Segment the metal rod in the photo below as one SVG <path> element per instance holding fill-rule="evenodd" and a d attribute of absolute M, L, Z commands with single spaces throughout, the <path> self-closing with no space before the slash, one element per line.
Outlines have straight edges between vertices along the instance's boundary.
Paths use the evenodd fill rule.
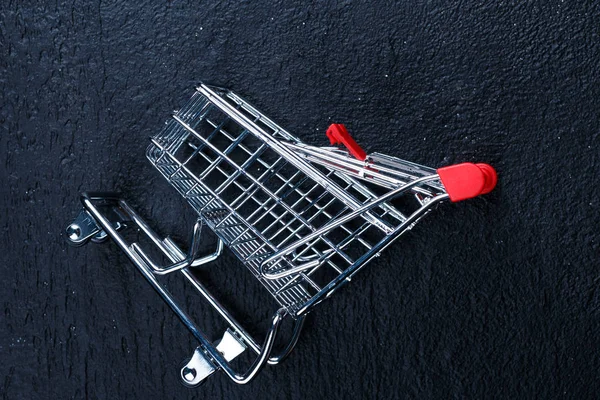
<path fill-rule="evenodd" d="M 295 320 L 295 323 L 292 336 L 286 347 L 284 348 L 282 352 L 275 356 L 270 357 L 268 361 L 269 365 L 275 365 L 281 362 L 286 359 L 295 347 L 299 339 L 301 333 L 304 326 L 306 315 L 304 315 Z"/>

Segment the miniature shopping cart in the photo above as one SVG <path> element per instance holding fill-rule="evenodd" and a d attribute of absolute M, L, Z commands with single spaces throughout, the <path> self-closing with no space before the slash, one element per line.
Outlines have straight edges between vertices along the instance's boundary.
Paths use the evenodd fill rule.
<path fill-rule="evenodd" d="M 66 229 L 67 238 L 74 245 L 113 239 L 189 329 L 199 343 L 192 356 L 180 371 L 183 382 L 191 386 L 199 384 L 218 369 L 238 384 L 248 383 L 265 364 L 277 364 L 291 352 L 297 342 L 305 317 L 318 303 L 329 297 L 439 203 L 445 200 L 458 201 L 489 192 L 496 185 L 496 172 L 489 165 L 468 163 L 433 169 L 379 153 L 366 154 L 350 136 L 343 125 L 333 124 L 326 133 L 333 147 L 318 147 L 304 143 L 229 90 L 201 84 L 183 108 L 175 112 L 162 131 L 151 139 L 146 157 L 199 214 L 187 254 L 169 238 L 162 238 L 118 195 L 98 193 L 82 193 L 83 212 Z M 278 305 L 264 340 L 258 342 L 207 289 L 192 270 L 217 259 L 226 245 L 250 274 L 261 283 Z M 159 280 L 160 276 L 173 273 L 182 274 L 208 303 L 219 313 L 229 327 L 216 342 L 206 336 Z M 127 226 L 137 226 L 170 261 L 160 263 L 137 243 L 128 243 L 120 231 Z M 217 237 L 216 251 L 208 255 L 199 255 L 202 226 L 208 227 Z M 278 352 L 272 350 L 282 320 L 291 320 L 294 326 L 286 345 Z M 256 359 L 242 372 L 236 371 L 231 362 L 246 350 L 256 353 Z"/>

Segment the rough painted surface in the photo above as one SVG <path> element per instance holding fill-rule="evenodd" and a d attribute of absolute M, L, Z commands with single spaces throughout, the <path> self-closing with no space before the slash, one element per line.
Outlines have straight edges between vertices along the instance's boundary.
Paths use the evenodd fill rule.
<path fill-rule="evenodd" d="M 590 1 L 548 1 L 538 6 L 517 1 L 459 2 L 436 1 L 318 4 L 279 2 L 211 2 L 202 6 L 178 1 L 23 2 L 4 0 L 0 6 L 0 219 L 3 233 L 0 239 L 0 394 L 6 399 L 71 398 L 367 398 L 597 397 L 600 365 L 599 184 L 599 5 Z M 308 143 L 325 144 L 324 131 L 330 122 L 344 122 L 368 151 L 382 151 L 434 167 L 462 161 L 486 161 L 496 166 L 501 180 L 496 191 L 482 199 L 443 207 L 360 274 L 354 282 L 315 312 L 293 356 L 281 366 L 267 369 L 248 387 L 234 386 L 220 373 L 199 389 L 189 390 L 178 384 L 179 362 L 190 355 L 195 344 L 176 319 L 113 244 L 70 249 L 61 236 L 62 227 L 78 213 L 78 191 L 115 189 L 126 194 L 161 232 L 186 239 L 194 216 L 143 158 L 147 139 L 200 79 L 232 87 Z M 255 331 L 260 333 L 273 306 L 262 292 L 241 277 L 229 255 L 205 273 L 229 304 L 254 316 Z M 193 308 L 200 324 L 212 328 L 217 322 L 179 281 L 170 286 Z"/>

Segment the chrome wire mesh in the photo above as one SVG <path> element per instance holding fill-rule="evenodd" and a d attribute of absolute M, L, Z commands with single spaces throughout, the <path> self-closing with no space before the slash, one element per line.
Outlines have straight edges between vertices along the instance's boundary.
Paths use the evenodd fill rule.
<path fill-rule="evenodd" d="M 269 271 L 284 271 L 302 263 L 312 267 L 277 279 L 266 279 L 259 268 L 264 259 L 343 216 L 376 199 L 391 189 L 431 173 L 427 168 L 403 163 L 396 159 L 380 164 L 380 170 L 371 170 L 378 180 L 365 181 L 365 174 L 334 159 L 338 156 L 347 157 L 341 152 L 307 146 L 277 125 L 232 92 L 202 85 L 188 103 L 172 116 L 162 131 L 153 138 L 147 153 L 148 158 L 161 173 L 276 299 L 293 314 L 315 295 L 322 295 L 327 285 L 371 252 L 375 244 L 392 234 L 417 209 L 444 189 L 437 183 L 416 187 L 399 201 L 384 202 L 308 242 L 297 247 L 292 254 L 274 261 L 269 267 Z M 385 178 L 386 171 L 392 167 L 396 181 Z"/>

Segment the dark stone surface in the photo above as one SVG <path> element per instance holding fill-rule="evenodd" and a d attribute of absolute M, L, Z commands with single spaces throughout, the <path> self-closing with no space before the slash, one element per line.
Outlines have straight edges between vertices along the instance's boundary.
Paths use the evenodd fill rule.
<path fill-rule="evenodd" d="M 0 183 L 0 218 L 3 233 L 0 239 L 0 394 L 6 399 L 67 398 L 458 398 L 597 398 L 600 363 L 599 218 L 599 5 L 591 1 L 548 1 L 538 3 L 514 1 L 460 2 L 437 1 L 318 4 L 279 2 L 211 2 L 201 5 L 175 1 L 24 2 L 4 0 L 0 5 Z M 83 190 L 121 190 L 163 233 L 185 238 L 195 217 L 143 157 L 148 138 L 200 79 L 230 87 L 242 94 L 306 142 L 325 145 L 324 129 L 333 121 L 345 123 L 368 151 L 381 151 L 434 167 L 462 161 L 486 161 L 498 168 L 499 188 L 484 198 L 442 207 L 315 312 L 294 354 L 281 366 L 264 370 L 252 384 L 239 388 L 220 373 L 199 389 L 187 390 L 177 380 L 178 365 L 194 349 L 192 338 L 113 244 L 70 248 L 61 237 L 62 227 L 78 213 L 78 193 Z M 242 276 L 231 276 L 233 257 L 227 256 L 210 270 L 211 283 L 232 306 L 254 315 L 259 333 L 274 305 Z M 201 325 L 212 327 L 217 322 L 179 281 L 171 286 L 192 307 Z"/>

